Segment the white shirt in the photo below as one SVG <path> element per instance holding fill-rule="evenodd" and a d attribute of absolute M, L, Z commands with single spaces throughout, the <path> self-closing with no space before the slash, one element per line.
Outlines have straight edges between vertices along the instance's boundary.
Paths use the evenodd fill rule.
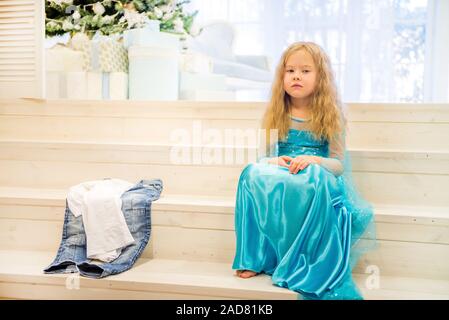
<path fill-rule="evenodd" d="M 86 182 L 74 186 L 69 189 L 67 200 L 70 211 L 77 217 L 82 216 L 86 236 L 87 258 L 110 262 L 116 259 L 120 254 L 123 248 L 134 242 L 121 209 L 122 204 L 121 195 L 133 186 L 133 183 L 118 179 L 105 179 Z"/>

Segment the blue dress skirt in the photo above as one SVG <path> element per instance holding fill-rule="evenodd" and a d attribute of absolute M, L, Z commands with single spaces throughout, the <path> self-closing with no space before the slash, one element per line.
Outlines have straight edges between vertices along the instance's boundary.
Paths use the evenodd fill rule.
<path fill-rule="evenodd" d="M 320 165 L 311 164 L 296 174 L 289 173 L 288 168 L 261 162 L 248 164 L 241 173 L 238 184 L 235 213 L 236 251 L 232 269 L 249 270 L 270 275 L 274 284 L 298 292 L 298 299 L 364 299 L 352 278 L 352 269 L 360 255 L 373 247 L 372 243 L 368 245 L 360 241 L 362 237 L 368 235 L 372 240 L 374 235 L 373 212 L 371 206 L 357 193 L 351 178 L 349 153 L 345 152 L 345 173 L 338 177 Z M 329 144 L 325 141 L 317 141 L 310 132 L 305 130 L 290 129 L 286 139 L 277 144 L 277 154 L 294 157 L 303 154 L 327 157 L 329 153 Z"/>

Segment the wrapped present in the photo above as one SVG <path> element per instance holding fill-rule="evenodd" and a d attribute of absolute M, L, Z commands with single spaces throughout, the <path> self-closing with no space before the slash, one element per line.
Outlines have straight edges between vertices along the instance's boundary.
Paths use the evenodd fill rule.
<path fill-rule="evenodd" d="M 215 74 L 211 73 L 207 74 L 203 74 L 188 72 L 180 72 L 179 91 L 200 90 L 205 90 L 224 91 L 227 89 L 226 82 L 226 76 L 221 74 Z"/>
<path fill-rule="evenodd" d="M 128 74 L 123 72 L 112 72 L 108 73 L 92 72 L 88 72 L 87 75 L 88 95 L 88 99 L 96 100 L 126 100 L 128 97 Z"/>
<path fill-rule="evenodd" d="M 195 52 L 188 52 L 180 54 L 180 71 L 184 72 L 201 73 L 212 73 L 213 67 L 213 63 L 211 58 L 203 54 Z"/>
<path fill-rule="evenodd" d="M 105 100 L 126 100 L 128 96 L 128 75 L 123 72 L 113 72 L 109 73 L 95 72 L 70 72 L 66 74 L 66 86 L 65 90 L 67 98 L 72 99 Z"/>
<path fill-rule="evenodd" d="M 148 27 L 138 28 L 125 31 L 123 35 L 124 45 L 128 49 L 132 46 L 148 46 L 180 50 L 181 46 L 180 41 L 180 37 L 181 36 L 164 32 L 160 32 Z"/>
<path fill-rule="evenodd" d="M 102 100 L 103 98 L 103 73 L 99 72 L 86 72 L 87 80 L 87 99 L 92 100 Z"/>
<path fill-rule="evenodd" d="M 83 72 L 83 53 L 72 49 L 62 45 L 56 45 L 51 48 L 47 48 L 45 51 L 46 87 L 46 99 L 63 99 L 67 98 L 67 72 Z"/>
<path fill-rule="evenodd" d="M 46 71 L 51 72 L 55 72 L 57 71 L 64 72 L 83 71 L 83 53 L 69 48 L 61 45 L 57 45 L 53 47 L 45 50 L 45 67 Z"/>
<path fill-rule="evenodd" d="M 101 36 L 103 37 L 98 37 L 82 44 L 83 61 L 84 61 L 83 69 L 86 71 L 105 72 L 128 72 L 128 54 L 126 49 L 121 42 L 109 37 Z"/>
<path fill-rule="evenodd" d="M 107 85 L 103 87 L 103 95 L 104 99 L 113 100 L 124 100 L 128 99 L 128 74 L 123 72 L 112 72 L 108 74 Z M 105 80 L 103 77 L 103 84 L 105 84 Z"/>
<path fill-rule="evenodd" d="M 179 77 L 178 73 L 179 63 L 179 54 L 177 49 L 170 48 L 131 46 L 128 51 L 129 57 L 129 98 L 133 100 L 178 100 L 179 85 L 178 82 Z"/>
<path fill-rule="evenodd" d="M 46 99 L 63 99 L 67 98 L 66 86 L 66 72 L 52 71 L 46 71 Z"/>
<path fill-rule="evenodd" d="M 66 90 L 68 99 L 87 99 L 87 85 L 86 72 L 83 71 L 79 72 L 66 72 Z"/>

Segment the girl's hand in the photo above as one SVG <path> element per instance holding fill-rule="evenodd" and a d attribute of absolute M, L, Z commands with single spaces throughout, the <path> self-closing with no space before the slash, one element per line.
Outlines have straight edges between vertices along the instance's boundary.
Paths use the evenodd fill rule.
<path fill-rule="evenodd" d="M 289 162 L 293 160 L 294 159 L 288 156 L 282 156 L 278 157 L 270 158 L 268 161 L 268 163 L 272 164 L 276 164 L 280 166 L 282 166 L 288 168 L 289 166 L 290 165 L 286 162 Z"/>
<path fill-rule="evenodd" d="M 308 165 L 313 163 L 316 164 L 320 164 L 321 162 L 321 157 L 315 156 L 305 155 L 301 155 L 296 157 L 290 162 L 289 171 L 290 173 L 297 174 L 299 170 L 301 170 L 305 169 Z"/>

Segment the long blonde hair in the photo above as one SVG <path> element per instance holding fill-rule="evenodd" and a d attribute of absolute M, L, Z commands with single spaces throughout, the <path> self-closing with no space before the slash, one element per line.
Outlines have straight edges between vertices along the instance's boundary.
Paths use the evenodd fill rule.
<path fill-rule="evenodd" d="M 317 68 L 317 83 L 311 101 L 310 109 L 311 113 L 310 121 L 308 123 L 308 128 L 314 135 L 318 139 L 324 139 L 330 142 L 338 136 L 344 129 L 346 125 L 346 119 L 343 113 L 342 106 L 335 83 L 330 61 L 330 59 L 321 47 L 314 43 L 308 42 L 296 42 L 289 46 L 282 55 L 276 69 L 275 78 L 272 87 L 270 100 L 262 120 L 262 128 L 267 130 L 267 138 L 270 129 L 278 129 L 278 139 L 285 139 L 288 132 L 291 121 L 289 117 L 292 108 L 290 96 L 285 91 L 283 85 L 286 62 L 291 55 L 300 50 L 304 50 L 311 55 Z"/>

